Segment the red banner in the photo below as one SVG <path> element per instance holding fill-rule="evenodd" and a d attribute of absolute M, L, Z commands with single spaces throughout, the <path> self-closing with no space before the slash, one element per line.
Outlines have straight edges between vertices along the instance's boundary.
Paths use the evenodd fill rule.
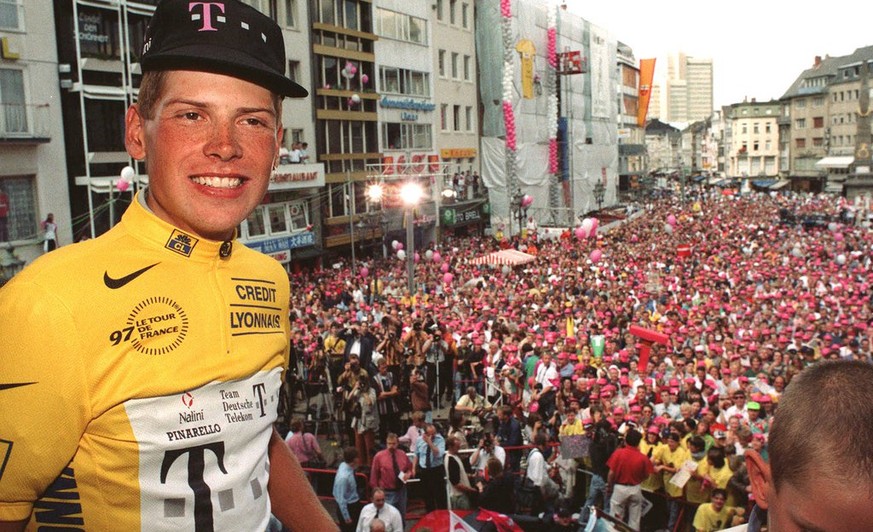
<path fill-rule="evenodd" d="M 637 122 L 639 127 L 645 126 L 650 100 L 656 59 L 640 59 L 640 65 L 639 100 Z"/>

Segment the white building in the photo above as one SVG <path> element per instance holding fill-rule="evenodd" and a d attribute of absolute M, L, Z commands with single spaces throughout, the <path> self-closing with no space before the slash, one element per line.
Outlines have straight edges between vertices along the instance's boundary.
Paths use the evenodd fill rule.
<path fill-rule="evenodd" d="M 4 0 L 0 5 L 0 191 L 3 195 L 0 204 L 0 223 L 0 279 L 12 273 L 12 262 L 30 261 L 43 252 L 43 232 L 39 223 L 52 213 L 59 230 L 57 236 L 60 246 L 72 243 L 70 204 L 66 179 L 65 149 L 60 98 L 57 50 L 52 2 L 47 0 Z M 9 255 L 8 245 L 13 246 L 15 259 Z"/>
<path fill-rule="evenodd" d="M 578 52 L 583 64 L 582 73 L 560 76 L 558 94 L 560 102 L 558 173 L 553 174 L 549 166 L 549 126 L 553 118 L 549 112 L 547 38 L 548 10 L 552 4 L 534 0 L 520 0 L 512 2 L 511 28 L 509 34 L 512 62 L 512 98 L 517 146 L 517 172 L 514 179 L 506 170 L 506 131 L 503 112 L 504 40 L 499 2 L 480 0 L 477 4 L 477 51 L 480 63 L 489 67 L 480 69 L 480 96 L 483 108 L 482 129 L 482 174 L 490 198 L 492 226 L 512 227 L 514 217 L 510 202 L 516 191 L 534 197 L 527 214 L 541 225 L 574 224 L 579 216 L 597 208 L 594 192 L 596 183 L 604 184 L 603 207 L 615 204 L 618 175 L 616 41 L 606 31 L 564 10 L 557 10 L 557 51 Z M 534 79 L 539 79 L 541 87 L 528 98 L 522 98 L 521 55 L 516 48 L 520 46 L 535 49 L 533 60 Z"/>

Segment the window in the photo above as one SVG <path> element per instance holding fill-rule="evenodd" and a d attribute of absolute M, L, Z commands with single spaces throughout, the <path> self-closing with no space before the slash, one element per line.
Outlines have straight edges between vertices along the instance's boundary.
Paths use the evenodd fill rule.
<path fill-rule="evenodd" d="M 806 122 L 805 118 L 798 118 L 800 119 L 796 119 L 795 123 L 797 129 L 801 129 L 806 128 Z"/>
<path fill-rule="evenodd" d="M 26 101 L 24 87 L 24 71 L 16 69 L 0 69 L 0 116 L 0 136 L 29 133 Z"/>
<path fill-rule="evenodd" d="M 824 139 L 821 137 L 814 137 L 812 143 L 814 147 L 820 147 L 824 145 Z"/>
<path fill-rule="evenodd" d="M 771 131 L 771 125 L 770 123 L 766 123 L 765 126 L 765 133 L 768 133 L 768 135 Z"/>
<path fill-rule="evenodd" d="M 308 230 L 308 211 L 305 201 L 290 201 L 258 206 L 247 218 L 242 232 L 244 236 L 250 239 L 271 236 L 287 235 Z"/>
<path fill-rule="evenodd" d="M 759 149 L 759 143 L 758 141 L 754 141 L 753 144 L 753 151 L 758 151 Z"/>
<path fill-rule="evenodd" d="M 471 80 L 471 74 L 470 72 L 471 68 L 471 64 L 472 58 L 468 55 L 464 55 L 463 60 L 463 78 L 466 82 Z"/>
<path fill-rule="evenodd" d="M 270 8 L 270 4 L 269 0 L 243 0 L 243 2 L 251 6 L 260 11 L 264 14 L 268 16 L 272 15 Z"/>
<path fill-rule="evenodd" d="M 804 138 L 799 138 L 795 140 L 796 144 L 796 148 L 801 149 L 806 147 L 806 143 Z"/>
<path fill-rule="evenodd" d="M 462 27 L 466 29 L 470 28 L 469 27 L 469 21 L 468 16 L 469 6 L 467 3 L 463 3 L 462 6 Z"/>
<path fill-rule="evenodd" d="M 119 25 L 117 12 L 80 5 L 78 13 L 79 48 L 82 56 L 103 59 L 119 59 L 121 55 L 120 47 L 121 39 L 119 35 Z"/>
<path fill-rule="evenodd" d="M 758 123 L 754 123 L 753 126 L 753 132 L 754 134 L 758 134 L 759 132 L 759 125 Z"/>
<path fill-rule="evenodd" d="M 348 215 L 349 210 L 347 188 L 347 184 L 334 183 L 329 185 L 330 195 L 330 206 L 329 217 L 335 217 Z"/>
<path fill-rule="evenodd" d="M 23 15 L 22 11 L 23 7 L 21 0 L 0 0 L 0 28 L 16 30 L 23 29 Z"/>
<path fill-rule="evenodd" d="M 443 21 L 443 4 L 444 4 L 443 0 L 436 0 L 435 4 L 437 13 L 437 20 L 439 21 Z"/>
<path fill-rule="evenodd" d="M 449 0 L 449 22 L 452 26 L 456 24 L 457 6 L 457 0 Z"/>
<path fill-rule="evenodd" d="M 459 54 L 454 52 L 451 55 L 451 71 L 453 79 L 458 79 L 459 75 L 458 70 L 458 64 Z"/>
<path fill-rule="evenodd" d="M 382 92 L 415 96 L 421 96 L 425 97 L 429 96 L 429 73 L 413 71 L 394 67 L 380 67 L 380 89 Z"/>
<path fill-rule="evenodd" d="M 284 0 L 285 26 L 289 28 L 296 28 L 296 18 L 297 0 Z"/>
<path fill-rule="evenodd" d="M 814 98 L 813 97 L 812 106 L 815 107 L 821 107 L 824 103 L 824 96 L 818 96 Z"/>
<path fill-rule="evenodd" d="M 297 83 L 300 83 L 300 61 L 293 60 L 289 60 L 288 65 L 289 63 L 289 70 L 288 75 L 291 80 Z"/>
<path fill-rule="evenodd" d="M 813 127 L 816 128 L 820 128 L 824 127 L 824 117 L 813 117 Z"/>
<path fill-rule="evenodd" d="M 465 106 L 465 131 L 471 132 L 473 129 L 472 110 L 472 106 Z"/>
<path fill-rule="evenodd" d="M 427 41 L 426 21 L 423 19 L 385 9 L 380 8 L 376 10 L 376 32 L 379 36 L 426 45 Z"/>
<path fill-rule="evenodd" d="M 445 58 L 445 50 L 438 50 L 438 68 L 440 77 L 446 77 Z"/>
<path fill-rule="evenodd" d="M 9 206 L 6 218 L 6 229 L 8 233 L 8 241 L 33 240 L 37 238 L 37 223 L 35 184 L 34 176 L 10 176 L 0 178 L 0 193 L 5 193 L 7 197 Z"/>
<path fill-rule="evenodd" d="M 383 146 L 387 149 L 432 149 L 432 141 L 431 124 L 392 123 L 386 122 L 382 124 L 382 132 Z"/>
<path fill-rule="evenodd" d="M 287 232 L 287 221 L 285 217 L 285 206 L 280 204 L 281 205 L 268 205 L 266 210 L 267 210 L 268 217 L 270 224 L 270 233 L 273 234 Z"/>
<path fill-rule="evenodd" d="M 453 131 L 461 131 L 461 106 L 456 104 L 453 108 Z"/>
<path fill-rule="evenodd" d="M 448 104 L 441 104 L 440 109 L 440 127 L 442 131 L 448 131 L 448 126 L 447 122 L 448 120 Z"/>
<path fill-rule="evenodd" d="M 742 134 L 747 134 L 747 125 L 748 124 L 744 123 L 742 125 Z"/>
<path fill-rule="evenodd" d="M 304 142 L 304 129 L 292 129 L 291 132 L 290 139 L 292 143 L 297 143 Z M 286 142 L 288 139 L 286 136 Z"/>
<path fill-rule="evenodd" d="M 806 100 L 804 99 L 799 99 L 795 100 L 795 107 L 798 108 L 805 108 L 806 106 Z"/>
<path fill-rule="evenodd" d="M 765 143 L 765 149 L 766 151 L 770 151 L 771 149 L 771 142 L 770 140 L 766 140 Z"/>

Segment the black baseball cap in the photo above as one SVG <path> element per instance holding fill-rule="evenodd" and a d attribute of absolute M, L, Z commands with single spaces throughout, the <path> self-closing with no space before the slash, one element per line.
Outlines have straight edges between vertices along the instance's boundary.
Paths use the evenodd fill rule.
<path fill-rule="evenodd" d="M 147 29 L 142 50 L 141 63 L 142 71 L 189 70 L 224 74 L 252 82 L 280 95 L 295 98 L 308 97 L 308 91 L 285 76 L 286 55 L 282 31 L 274 21 L 254 8 L 237 0 L 191 2 L 187 0 L 162 0 L 157 7 Z"/>

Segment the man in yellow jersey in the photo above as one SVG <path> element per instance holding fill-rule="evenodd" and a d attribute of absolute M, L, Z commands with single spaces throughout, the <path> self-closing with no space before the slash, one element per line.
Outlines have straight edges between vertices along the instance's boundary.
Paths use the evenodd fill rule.
<path fill-rule="evenodd" d="M 0 291 L 0 470 L 0 531 L 30 529 L 248 531 L 281 530 L 332 530 L 336 527 L 314 495 L 295 458 L 274 429 L 282 373 L 289 359 L 288 278 L 280 264 L 235 242 L 236 228 L 263 199 L 282 139 L 281 98 L 307 96 L 306 90 L 285 77 L 286 59 L 281 29 L 272 20 L 238 0 L 196 2 L 165 0 L 158 5 L 146 33 L 141 55 L 142 79 L 138 101 L 127 110 L 125 143 L 130 156 L 147 163 L 150 188 L 138 194 L 119 224 L 98 239 L 62 248 L 37 260 Z"/>
<path fill-rule="evenodd" d="M 675 474 L 681 470 L 690 457 L 688 451 L 680 445 L 680 435 L 672 431 L 666 438 L 666 448 L 662 449 L 656 460 L 655 471 L 663 473 L 663 481 L 666 493 L 672 499 L 668 502 L 669 512 L 668 529 L 673 530 L 683 503 L 679 500 L 683 495 L 683 487 L 670 482 Z"/>

